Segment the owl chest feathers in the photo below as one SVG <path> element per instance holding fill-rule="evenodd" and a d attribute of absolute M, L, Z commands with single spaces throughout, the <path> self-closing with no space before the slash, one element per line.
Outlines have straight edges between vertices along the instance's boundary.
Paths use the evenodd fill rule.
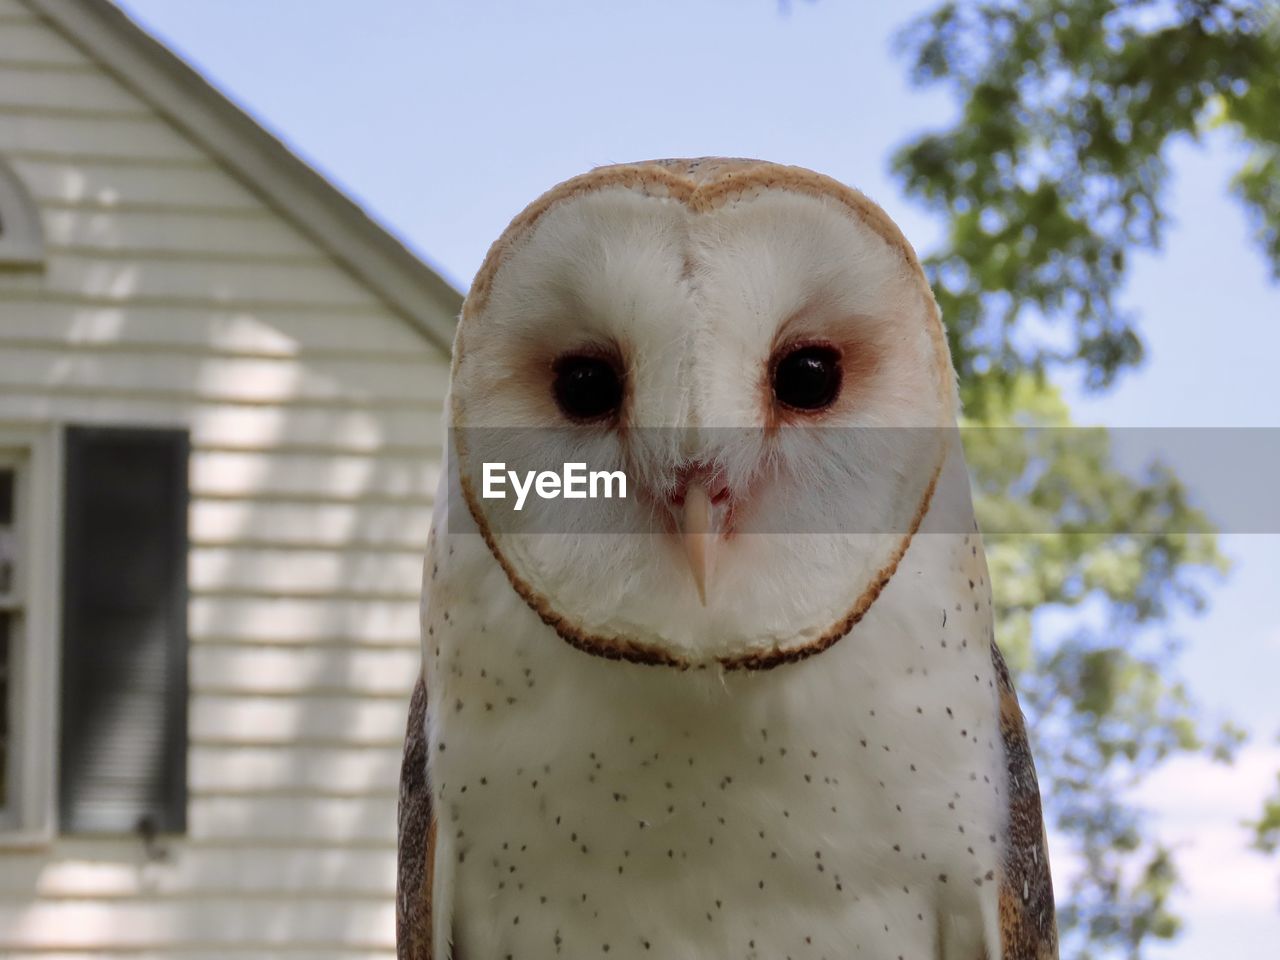
<path fill-rule="evenodd" d="M 441 835 L 441 870 L 467 956 L 691 956 L 695 955 L 823 957 L 857 944 L 870 956 L 931 956 L 943 939 L 977 951 L 994 912 L 1003 823 L 1003 757 L 992 666 L 990 599 L 977 537 L 934 535 L 917 539 L 885 593 L 851 635 L 813 659 L 762 672 L 681 671 L 612 662 L 576 651 L 558 639 L 512 592 L 479 538 L 463 536 L 435 549 L 423 637 L 429 688 L 429 771 Z"/>

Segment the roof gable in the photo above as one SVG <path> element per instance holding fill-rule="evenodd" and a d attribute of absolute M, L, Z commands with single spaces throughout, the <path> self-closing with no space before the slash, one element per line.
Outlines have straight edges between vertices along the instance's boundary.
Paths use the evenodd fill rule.
<path fill-rule="evenodd" d="M 128 88 L 179 129 L 300 230 L 447 354 L 451 347 L 454 323 L 463 297 L 405 245 L 171 51 L 151 37 L 108 0 L 20 0 L 118 78 Z"/>

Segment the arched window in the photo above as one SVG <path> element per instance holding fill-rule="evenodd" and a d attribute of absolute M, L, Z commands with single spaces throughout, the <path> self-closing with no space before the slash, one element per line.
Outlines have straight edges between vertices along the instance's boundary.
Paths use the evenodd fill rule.
<path fill-rule="evenodd" d="M 40 267 L 44 262 L 44 243 L 38 208 L 24 185 L 9 165 L 0 157 L 0 267 Z"/>

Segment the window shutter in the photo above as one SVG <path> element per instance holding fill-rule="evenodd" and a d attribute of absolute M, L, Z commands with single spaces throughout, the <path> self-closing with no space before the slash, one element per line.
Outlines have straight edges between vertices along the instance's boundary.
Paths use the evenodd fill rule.
<path fill-rule="evenodd" d="M 188 436 L 186 431 L 79 427 L 66 430 L 63 647 L 59 805 L 61 829 L 67 833 L 182 832 L 186 829 L 187 667 Z"/>

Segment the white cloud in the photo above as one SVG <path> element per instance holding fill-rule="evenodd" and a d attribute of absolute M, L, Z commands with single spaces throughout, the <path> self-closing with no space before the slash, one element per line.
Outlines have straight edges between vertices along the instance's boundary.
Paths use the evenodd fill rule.
<path fill-rule="evenodd" d="M 1250 836 L 1243 822 L 1257 817 L 1264 797 L 1270 794 L 1280 767 L 1280 748 L 1269 745 L 1252 745 L 1241 750 L 1234 765 L 1221 765 L 1201 756 L 1180 757 L 1169 762 L 1147 779 L 1133 797 L 1150 812 L 1162 840 L 1176 848 L 1184 887 L 1179 899 L 1191 918 L 1222 912 L 1256 912 L 1261 920 L 1269 916 L 1280 936 L 1280 861 L 1261 855 L 1249 847 Z"/>
<path fill-rule="evenodd" d="M 1249 847 L 1250 835 L 1243 822 L 1259 815 L 1263 798 L 1273 790 L 1280 767 L 1280 747 L 1267 743 L 1242 748 L 1234 765 L 1221 765 L 1201 756 L 1180 757 L 1165 764 L 1136 790 L 1131 798 L 1147 811 L 1157 836 L 1174 848 L 1182 882 L 1175 899 L 1175 911 L 1185 920 L 1183 934 L 1171 944 L 1154 946 L 1151 953 L 1158 960 L 1201 960 L 1209 956 L 1229 956 L 1234 960 L 1273 960 L 1280 937 L 1280 857 L 1264 856 Z M 1060 838 L 1050 834 L 1050 850 L 1056 889 L 1063 890 L 1079 865 Z"/>

